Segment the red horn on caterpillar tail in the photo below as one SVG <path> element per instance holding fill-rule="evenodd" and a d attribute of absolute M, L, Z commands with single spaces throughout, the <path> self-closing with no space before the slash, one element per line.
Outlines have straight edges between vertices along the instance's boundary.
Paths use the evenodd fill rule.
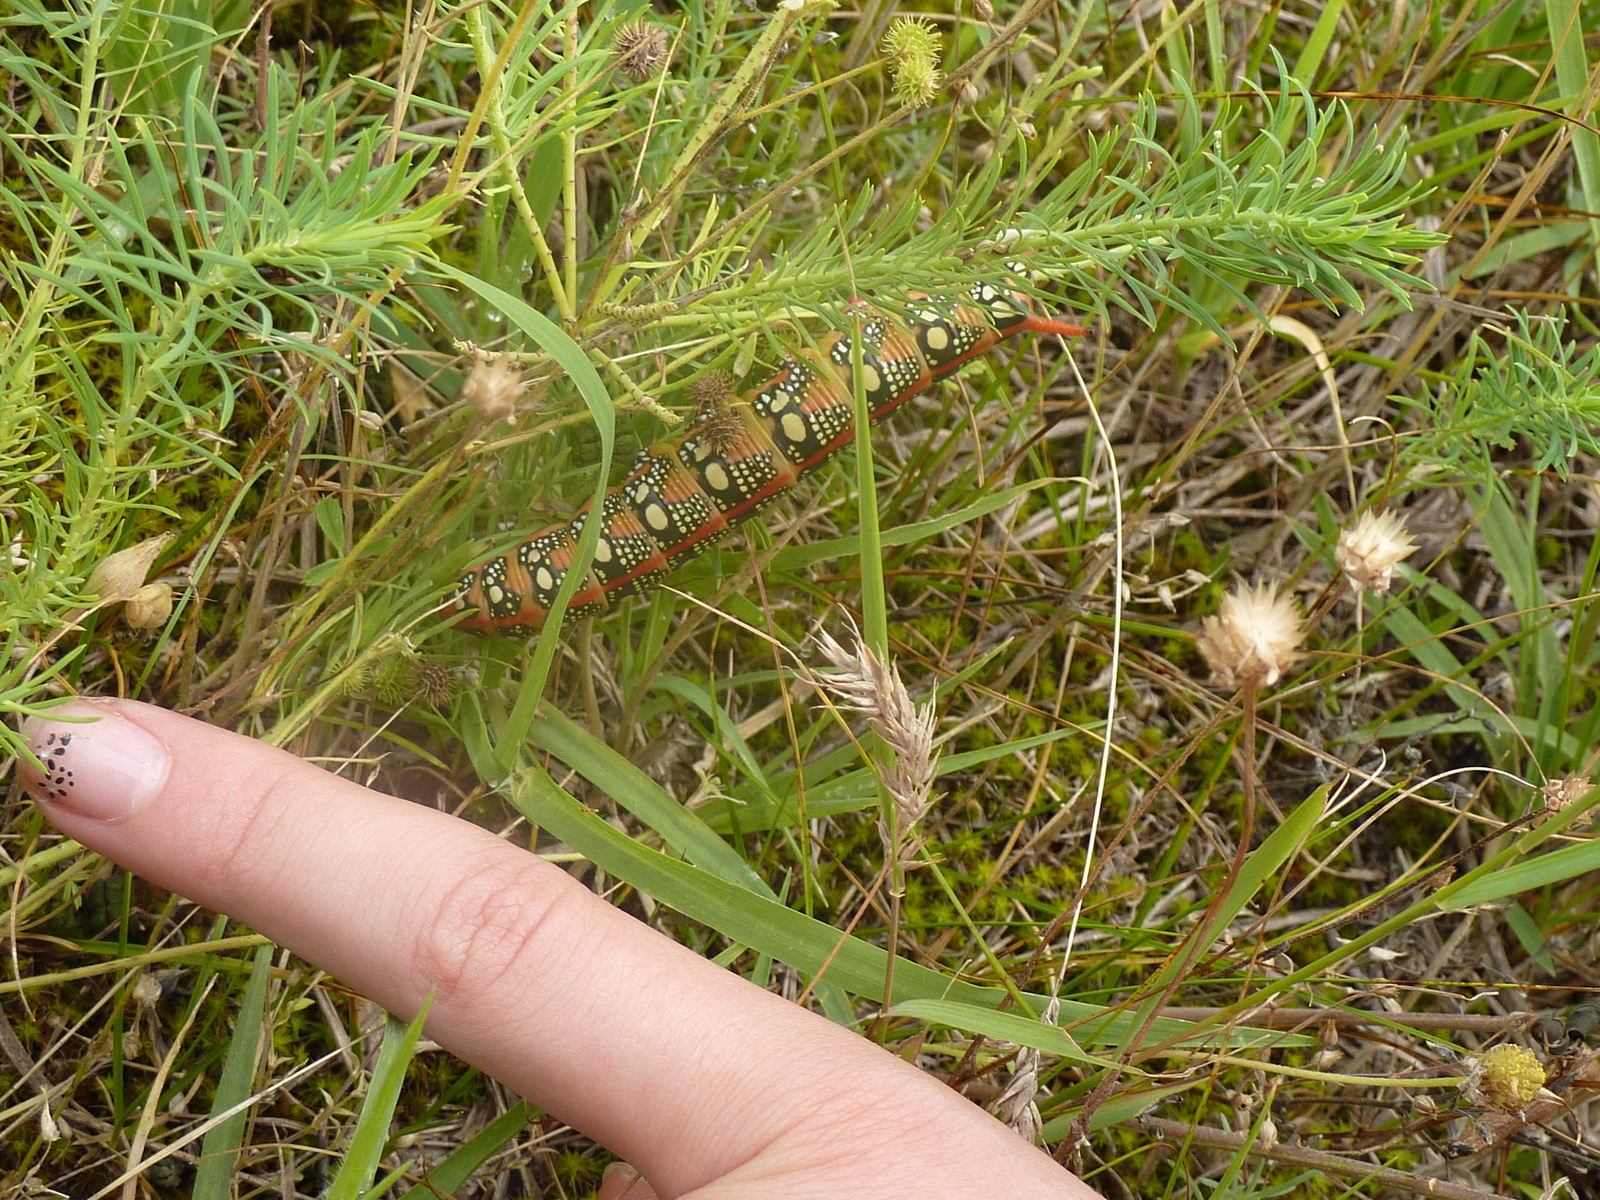
<path fill-rule="evenodd" d="M 855 435 L 851 332 L 830 331 L 812 347 L 790 350 L 772 377 L 736 396 L 723 376 L 700 390 L 698 417 L 685 435 L 642 451 L 626 479 L 606 493 L 599 517 L 603 524 L 588 576 L 568 606 L 567 621 L 606 610 L 612 600 L 649 591 L 674 567 L 715 544 L 852 441 Z M 1090 331 L 1079 324 L 1035 315 L 1028 300 L 1004 285 L 978 282 L 959 294 L 908 293 L 898 315 L 858 301 L 851 305 L 860 315 L 862 388 L 875 420 L 1007 338 L 1025 332 L 1081 337 Z M 454 611 L 467 613 L 457 627 L 484 633 L 529 633 L 542 626 L 576 554 L 579 537 L 592 514 L 588 504 L 571 521 L 539 531 L 512 550 L 470 570 L 459 579 L 453 598 Z"/>

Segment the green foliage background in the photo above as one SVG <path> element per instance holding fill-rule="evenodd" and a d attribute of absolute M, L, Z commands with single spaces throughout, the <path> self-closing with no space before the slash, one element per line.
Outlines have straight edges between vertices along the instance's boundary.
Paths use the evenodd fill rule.
<path fill-rule="evenodd" d="M 555 3 L 406 6 L 9 3 L 0 16 L 0 633 L 0 759 L 24 754 L 19 723 L 67 693 L 136 695 L 331 762 L 385 756 L 375 785 L 498 827 L 525 821 L 542 852 L 698 952 L 906 1052 L 985 1103 L 1034 1055 L 1043 1140 L 1083 1143 L 1083 1171 L 1110 1195 L 1215 1191 L 1405 1189 L 1367 1166 L 1537 1188 L 1600 1163 L 1509 1139 L 1473 1150 L 1472 1057 L 1543 1013 L 1562 1023 L 1595 985 L 1595 867 L 1585 801 L 1557 812 L 1545 785 L 1591 772 L 1596 729 L 1596 251 L 1600 160 L 1584 35 L 1600 14 L 1574 3 L 1277 6 L 1006 3 L 957 6 Z M 330 980 L 273 962 L 254 935 L 118 872 L 52 831 L 14 788 L 2 823 L 10 941 L 0 1190 L 43 1178 L 97 1190 L 133 1169 L 160 1193 L 219 1197 L 276 1169 L 305 1193 L 360 1194 L 370 1181 L 483 1195 L 508 1175 L 549 1196 L 592 1192 L 605 1154 L 442 1055 L 413 1058 L 416 1031 L 392 1027 L 366 1068 L 342 1048 L 380 1027 Z M 782 349 L 844 324 L 852 295 L 883 303 L 1002 276 L 1095 332 L 1076 346 L 1019 340 L 913 402 L 736 539 L 605 617 L 513 644 L 451 630 L 441 603 L 459 572 L 599 495 L 638 448 L 681 433 L 708 371 L 759 381 Z M 904 864 L 884 861 L 884 747 L 813 697 L 811 631 L 851 616 L 940 719 L 939 802 Z M 1301 665 L 1251 704 L 1206 687 L 1191 633 L 1236 576 L 1281 583 L 1312 617 Z M 1349 595 L 1334 566 L 1339 531 L 1368 508 L 1405 511 L 1422 546 L 1392 594 Z M 462 383 L 487 355 L 516 364 L 526 385 L 508 422 L 477 412 Z M 915 96 L 884 33 L 913 11 L 929 19 L 939 81 Z M 158 1093 L 139 1062 L 141 1023 L 171 1033 L 196 1013 L 195 1036 Z M 617 69 L 615 38 L 641 21 L 662 31 L 666 60 L 635 80 Z M 1202 1124 L 1233 1139 L 1149 1156 L 1150 1118 Z M 164 537 L 145 577 L 119 592 L 94 573 L 111 554 Z M 280 1083 L 283 1125 L 199 1124 Z M 175 600 L 158 629 L 130 629 L 123 601 L 147 579 Z M 1265 1125 L 1361 1164 L 1273 1155 Z M 1554 1078 L 1588 1052 L 1581 1033 L 1541 1052 Z M 106 1057 L 58 1051 L 57 1031 L 78 1021 Z M 140 1113 L 160 1111 L 158 1133 L 127 1162 Z M 1271 1028 L 1266 1006 L 1325 1013 Z"/>

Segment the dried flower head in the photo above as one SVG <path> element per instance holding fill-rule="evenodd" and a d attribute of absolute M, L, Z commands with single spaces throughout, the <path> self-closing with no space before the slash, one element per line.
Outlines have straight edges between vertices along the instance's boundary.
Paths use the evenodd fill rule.
<path fill-rule="evenodd" d="M 1304 635 L 1298 611 L 1293 601 L 1269 584 L 1244 587 L 1223 597 L 1217 616 L 1204 618 L 1196 643 L 1212 672 L 1214 682 L 1226 689 L 1255 688 L 1274 685 L 1291 665 Z"/>
<path fill-rule="evenodd" d="M 1502 1043 L 1487 1050 L 1474 1061 L 1461 1087 L 1468 1100 L 1508 1112 L 1515 1112 L 1523 1108 L 1537 1096 L 1545 1081 L 1545 1068 L 1531 1049 L 1510 1043 Z"/>
<path fill-rule="evenodd" d="M 502 358 L 491 360 L 480 360 L 474 364 L 461 388 L 461 397 L 484 417 L 492 421 L 510 420 L 516 413 L 516 402 L 526 388 L 520 372 L 514 364 Z"/>
<path fill-rule="evenodd" d="M 718 454 L 724 453 L 732 447 L 744 429 L 743 418 L 732 408 L 737 395 L 732 377 L 724 371 L 714 370 L 708 372 L 690 384 L 689 391 L 696 404 L 696 423 L 701 426 L 707 445 Z"/>
<path fill-rule="evenodd" d="M 902 17 L 895 20 L 879 45 L 890 64 L 893 92 L 901 101 L 914 107 L 921 107 L 931 102 L 938 91 L 943 76 L 938 64 L 943 48 L 941 38 L 930 23 L 919 17 Z"/>
<path fill-rule="evenodd" d="M 934 706 L 931 701 L 920 708 L 914 705 L 895 666 L 883 663 L 858 637 L 854 652 L 848 651 L 824 632 L 818 635 L 818 645 L 835 670 L 818 673 L 817 679 L 840 706 L 865 715 L 874 731 L 895 754 L 896 763 L 885 783 L 895 802 L 898 825 L 902 834 L 921 822 L 930 808 L 936 756 L 933 749 Z"/>
<path fill-rule="evenodd" d="M 642 83 L 660 72 L 667 64 L 670 53 L 670 37 L 665 28 L 642 19 L 622 26 L 613 37 L 612 46 L 615 57 L 614 68 L 635 83 Z"/>
<path fill-rule="evenodd" d="M 165 583 L 156 582 L 142 586 L 126 601 L 124 608 L 124 619 L 130 628 L 137 630 L 153 629 L 162 626 L 171 615 L 173 607 L 173 589 Z"/>
<path fill-rule="evenodd" d="M 1589 777 L 1581 773 L 1572 773 L 1562 778 L 1549 780 L 1543 787 L 1543 796 L 1546 810 L 1551 813 L 1559 813 L 1583 798 L 1593 786 Z"/>
<path fill-rule="evenodd" d="M 429 707 L 440 708 L 454 698 L 457 685 L 456 675 L 452 669 L 435 659 L 424 657 L 415 662 L 412 672 L 412 681 L 415 697 Z"/>
<path fill-rule="evenodd" d="M 1388 590 L 1398 564 L 1417 550 L 1419 546 L 1407 536 L 1404 516 L 1389 510 L 1379 513 L 1367 510 L 1341 532 L 1335 551 L 1336 564 L 1355 588 L 1383 592 Z"/>

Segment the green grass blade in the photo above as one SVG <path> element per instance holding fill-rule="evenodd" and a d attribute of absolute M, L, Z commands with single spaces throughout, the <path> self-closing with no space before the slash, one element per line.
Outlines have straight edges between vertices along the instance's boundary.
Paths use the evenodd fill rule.
<path fill-rule="evenodd" d="M 891 1009 L 891 1015 L 909 1017 L 1037 1049 L 1064 1059 L 1089 1065 L 1099 1069 L 1116 1067 L 1114 1063 L 1086 1053 L 1071 1036 L 1055 1026 L 1011 1012 L 1003 1012 L 950 1000 L 927 999 L 902 1002 Z"/>
<path fill-rule="evenodd" d="M 883 548 L 915 544 L 1004 508 L 1026 494 L 1048 485 L 1062 483 L 1060 479 L 1037 479 L 987 495 L 972 504 L 926 521 L 878 531 L 878 547 Z M 859 534 L 786 547 L 772 558 L 771 570 L 790 572 L 833 558 L 848 558 L 862 555 L 862 539 Z"/>
<path fill-rule="evenodd" d="M 1584 41 L 1585 32 L 1577 0 L 1545 0 L 1544 8 L 1552 45 L 1558 89 L 1567 100 L 1565 107 L 1576 123 L 1572 132 L 1572 145 L 1585 198 L 1584 207 L 1594 213 L 1600 205 L 1600 138 L 1583 125 L 1589 113 L 1583 109 L 1581 99 L 1589 90 L 1589 72 Z M 1590 226 L 1596 254 L 1600 256 L 1600 218 L 1591 218 Z"/>
<path fill-rule="evenodd" d="M 432 269 L 457 281 L 491 303 L 556 361 L 578 388 L 592 416 L 601 444 L 592 512 L 599 513 L 606 492 L 615 443 L 615 409 L 602 381 L 582 349 L 556 324 L 518 298 L 446 263 L 433 263 Z M 599 520 L 586 521 L 573 562 L 567 572 L 539 638 L 512 713 L 503 730 L 495 756 L 505 770 L 509 770 L 536 711 L 560 637 L 562 620 L 571 599 L 586 580 L 601 530 Z"/>
<path fill-rule="evenodd" d="M 1591 871 L 1600 870 L 1600 837 L 1564 847 L 1534 859 L 1501 869 L 1469 884 L 1449 897 L 1449 908 L 1463 909 L 1565 881 Z"/>
<path fill-rule="evenodd" d="M 827 965 L 827 981 L 874 1002 L 882 1001 L 887 951 L 774 901 L 636 843 L 558 787 L 543 768 L 533 764 L 518 771 L 509 782 L 505 795 L 517 810 L 612 875 L 653 896 L 658 901 L 738 942 L 814 976 Z M 1002 988 L 983 987 L 955 979 L 902 957 L 895 963 L 895 1003 L 921 999 L 952 999 L 979 1007 L 996 1008 L 1008 993 Z M 1132 1033 L 1129 1015 L 1084 1002 L 1061 1001 L 1062 1018 L 1084 1028 L 1076 1035 L 1080 1044 L 1115 1044 Z M 1155 1025 L 1161 1036 L 1183 1040 L 1195 1028 L 1188 1022 L 1160 1018 Z M 1229 1045 L 1260 1044 L 1262 1031 L 1233 1030 Z M 1028 1000 L 1042 1010 L 1050 998 L 1029 994 Z M 1216 1040 L 1222 1035 L 1212 1030 L 1203 1036 Z"/>
<path fill-rule="evenodd" d="M 695 813 L 688 810 L 655 781 L 622 756 L 553 708 L 547 708 L 529 730 L 529 740 L 556 756 L 663 837 L 667 845 L 700 868 L 731 883 L 769 897 L 774 895 L 761 877 Z"/>
<path fill-rule="evenodd" d="M 431 1002 L 431 995 L 410 1025 L 404 1025 L 391 1016 L 387 1018 L 383 1041 L 367 1095 L 343 1161 L 326 1195 L 326 1200 L 360 1200 L 372 1183 L 388 1143 L 390 1124 L 409 1065 L 413 1058 Z"/>
<path fill-rule="evenodd" d="M 1141 1089 L 1115 1095 L 1094 1111 L 1089 1120 L 1089 1131 L 1096 1132 L 1132 1120 L 1155 1105 L 1179 1095 L 1185 1091 L 1203 1084 L 1204 1080 L 1196 1079 L 1180 1083 Z M 1082 1109 L 1075 1107 L 1045 1123 L 1041 1132 L 1041 1141 L 1046 1144 L 1056 1142 L 1066 1137 L 1076 1121 Z"/>
<path fill-rule="evenodd" d="M 526 1127 L 536 1111 L 525 1101 L 521 1101 L 493 1121 L 429 1172 L 418 1185 L 401 1194 L 398 1200 L 437 1200 L 442 1196 L 449 1196 L 464 1185 L 479 1168 Z"/>
<path fill-rule="evenodd" d="M 1294 78 L 1315 86 L 1316 74 L 1333 39 L 1345 7 L 1344 0 L 1331 0 L 1322 9 L 1317 22 L 1296 61 L 1291 73 Z"/>
<path fill-rule="evenodd" d="M 1237 878 L 1204 931 L 1196 935 L 1196 944 L 1208 948 L 1217 940 L 1243 909 L 1279 872 L 1288 860 L 1301 849 L 1313 833 L 1325 810 L 1329 789 L 1325 784 L 1304 801 L 1246 858 Z M 1157 976 L 1151 988 L 1162 988 L 1171 982 L 1181 960 L 1175 958 Z"/>
<path fill-rule="evenodd" d="M 275 947 L 269 944 L 257 948 L 211 1109 L 213 1115 L 227 1111 L 243 1102 L 251 1092 L 261 1038 L 263 1013 L 272 957 Z M 249 1114 L 242 1109 L 212 1128 L 204 1138 L 192 1192 L 193 1200 L 229 1200 L 239 1150 Z"/>
<path fill-rule="evenodd" d="M 872 441 L 871 415 L 864 387 L 862 324 L 857 315 L 852 321 L 851 360 L 853 387 L 860 543 L 861 599 L 863 619 L 862 634 L 866 645 L 884 662 L 889 660 L 887 610 Z"/>

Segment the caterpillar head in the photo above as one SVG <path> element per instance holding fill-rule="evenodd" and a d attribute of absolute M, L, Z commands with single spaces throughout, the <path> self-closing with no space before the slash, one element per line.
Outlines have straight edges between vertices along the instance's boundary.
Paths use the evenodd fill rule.
<path fill-rule="evenodd" d="M 1003 337 L 1024 327 L 1033 314 L 1027 299 L 1006 286 L 986 281 L 979 281 L 968 288 L 968 299 L 983 311 Z"/>

